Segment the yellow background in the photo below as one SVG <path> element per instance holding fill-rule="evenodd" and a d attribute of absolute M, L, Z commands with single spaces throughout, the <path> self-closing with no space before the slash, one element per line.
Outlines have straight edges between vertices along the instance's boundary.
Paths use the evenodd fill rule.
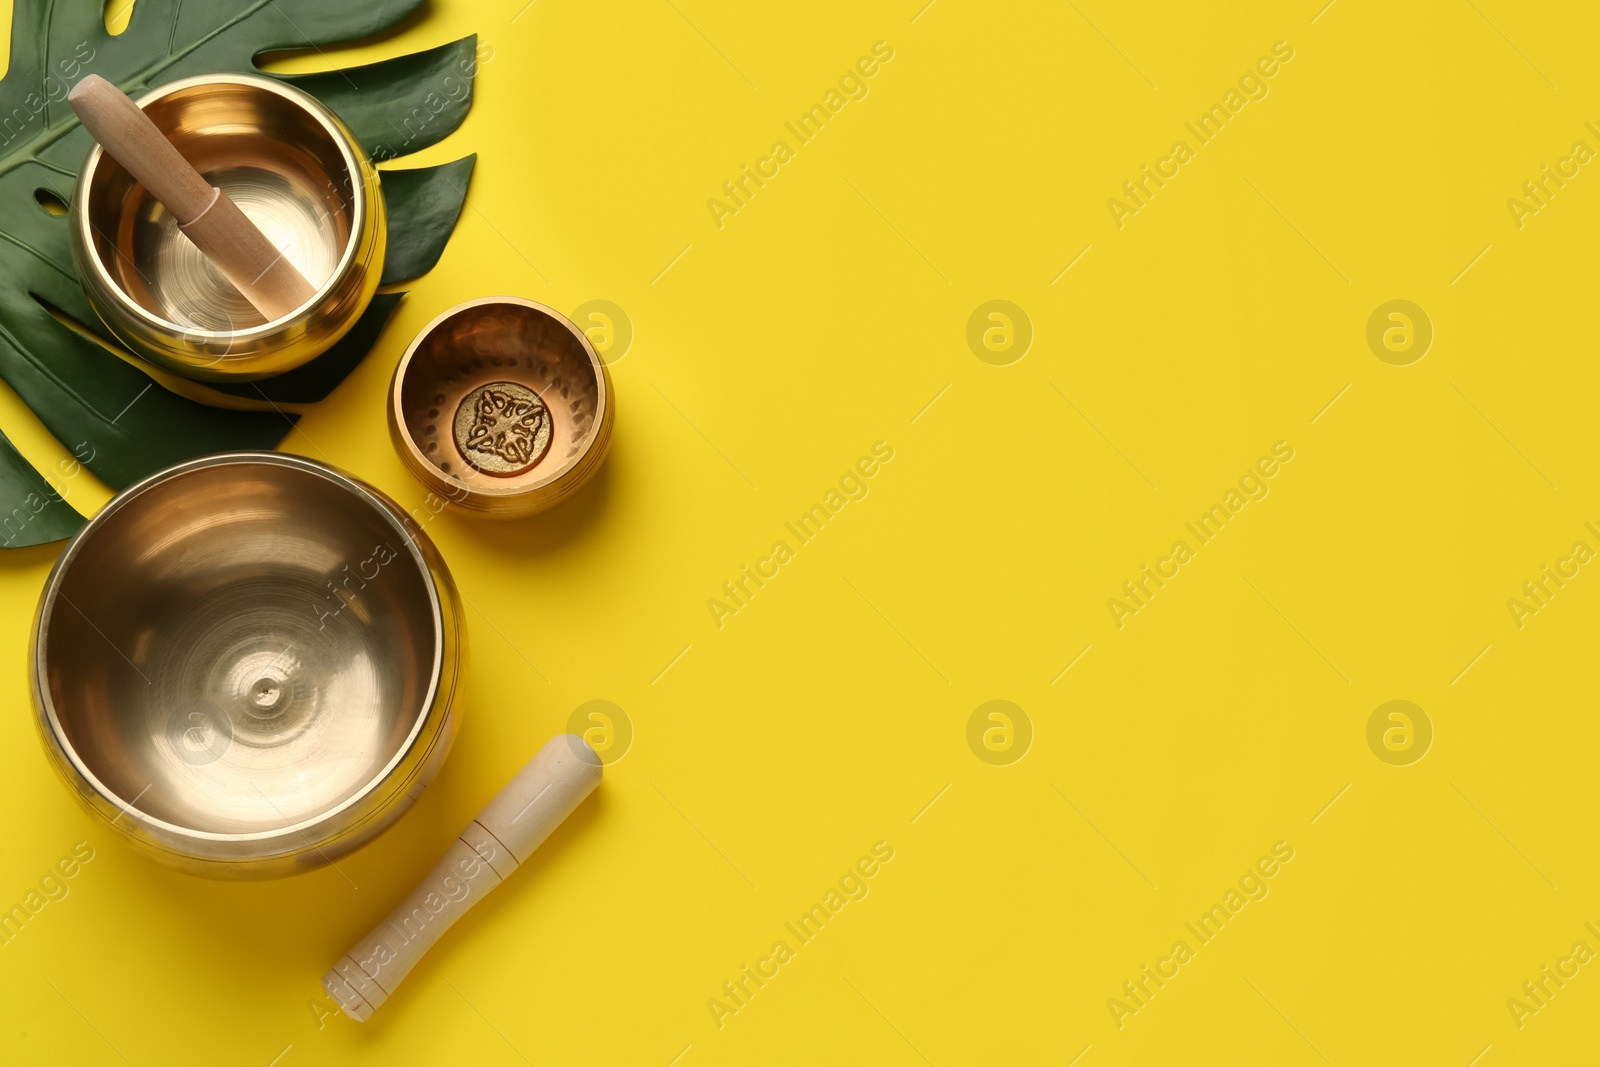
<path fill-rule="evenodd" d="M 1600 520 L 1593 280 L 1600 183 L 1591 163 L 1519 230 L 1505 203 L 1600 121 L 1599 16 L 1587 5 L 1472 3 L 996 4 L 608 2 L 440 2 L 381 43 L 276 62 L 281 71 L 369 61 L 477 33 L 490 49 L 466 126 L 410 165 L 481 153 L 467 208 L 440 265 L 412 288 L 372 355 L 284 444 L 367 478 L 410 509 L 424 502 L 385 436 L 384 389 L 411 335 L 455 301 L 514 292 L 569 311 L 594 298 L 624 307 L 637 337 L 612 372 L 619 406 L 614 448 L 598 482 L 562 510 L 518 526 L 442 516 L 428 526 L 471 604 L 469 693 L 454 755 L 412 814 L 336 869 L 263 885 L 214 884 L 154 867 L 80 812 L 46 765 L 28 715 L 24 663 L 29 617 L 55 548 L 8 553 L 0 563 L 8 713 L 0 725 L 0 904 L 10 906 L 80 839 L 98 854 L 0 955 L 0 1058 L 16 1063 L 745 1063 L 1544 1064 L 1591 1060 L 1600 1030 L 1600 965 L 1590 964 L 1519 1030 L 1505 1003 L 1600 923 L 1593 636 L 1600 623 L 1600 578 L 1587 567 L 1519 631 L 1505 603 Z M 460 923 L 368 1025 L 329 1014 L 319 976 L 430 867 L 461 826 L 582 703 L 596 698 L 625 708 L 637 736 L 598 794 L 515 880 Z M 718 630 L 705 604 L 880 439 L 896 457 L 750 604 Z M 1280 439 L 1296 458 L 1120 631 L 1105 604 Z M 896 858 L 721 1030 L 706 1005 L 880 839 Z M 1295 58 L 1120 231 L 1105 205 L 1281 39 Z M 1280 839 L 1295 858 L 1121 1030 L 1106 1005 Z M 895 58 L 720 230 L 705 204 L 882 39 Z M 1425 308 L 1436 337 L 1419 363 L 1392 367 L 1367 348 L 1367 317 L 1392 298 Z M 1387 766 L 1366 745 L 1367 718 L 1391 698 L 1423 707 L 1436 735 L 1420 763 Z M 1024 359 L 994 367 L 968 349 L 967 317 L 991 298 L 1022 306 L 1036 334 Z M 967 747 L 967 719 L 991 698 L 1023 707 L 1036 735 L 1019 763 L 991 767 Z M 0 423 L 43 466 L 65 455 L 7 392 Z M 70 498 L 91 511 L 107 497 L 83 477 Z"/>

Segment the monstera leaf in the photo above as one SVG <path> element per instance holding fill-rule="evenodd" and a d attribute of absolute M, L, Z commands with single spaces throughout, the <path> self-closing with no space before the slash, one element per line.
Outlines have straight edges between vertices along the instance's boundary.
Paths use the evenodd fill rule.
<path fill-rule="evenodd" d="M 99 74 L 133 95 L 180 77 L 215 72 L 260 72 L 254 61 L 264 53 L 307 49 L 361 39 L 397 24 L 425 0 L 137 0 L 125 31 L 113 36 L 105 29 L 103 0 L 15 0 L 10 67 L 0 83 L 0 376 L 77 460 L 62 462 L 69 478 L 79 463 L 115 489 L 182 459 L 225 449 L 274 447 L 297 418 L 276 405 L 319 400 L 341 382 L 371 347 L 401 294 L 383 292 L 342 342 L 317 360 L 283 377 L 225 390 L 263 403 L 260 410 L 229 410 L 182 397 L 92 339 L 115 343 L 87 304 L 71 261 L 66 217 L 60 215 L 91 142 L 64 98 L 73 84 L 88 73 Z M 471 106 L 477 42 L 475 36 L 420 53 L 336 71 L 282 77 L 318 98 L 340 115 L 375 160 L 390 160 L 432 145 L 458 127 Z M 383 171 L 391 235 L 382 281 L 389 285 L 425 273 L 437 261 L 463 206 L 472 157 L 439 167 Z M 0 548 L 38 544 L 68 536 L 85 521 L 0 434 Z M 91 338 L 63 323 L 58 315 L 77 323 Z"/>

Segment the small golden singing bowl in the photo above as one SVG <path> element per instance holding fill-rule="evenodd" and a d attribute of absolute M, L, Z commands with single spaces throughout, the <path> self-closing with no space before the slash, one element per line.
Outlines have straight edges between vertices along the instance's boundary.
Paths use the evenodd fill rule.
<path fill-rule="evenodd" d="M 175 218 L 115 160 L 95 146 L 86 158 L 73 196 L 70 238 L 75 262 L 91 305 L 108 328 L 134 352 L 180 375 L 201 380 L 252 380 L 283 373 L 317 357 L 343 336 L 365 311 L 381 278 L 387 226 L 378 172 L 341 121 L 314 98 L 271 78 L 231 74 L 193 77 L 172 82 L 145 94 L 137 103 L 192 165 L 212 184 L 225 192 L 317 289 L 314 298 L 289 315 L 269 323 L 180 231 Z"/>
<path fill-rule="evenodd" d="M 573 494 L 598 471 L 610 443 L 615 411 L 608 372 L 588 339 L 574 323 L 548 306 L 513 296 L 467 301 L 444 312 L 420 332 L 398 364 L 391 387 L 389 423 L 393 443 L 407 467 L 431 492 L 471 514 L 494 518 L 521 518 L 550 508 Z"/>
<path fill-rule="evenodd" d="M 46 583 L 34 625 L 30 670 L 38 726 L 51 761 L 83 804 L 142 850 L 168 865 L 213 878 L 259 878 L 290 874 L 327 863 L 386 829 L 411 803 L 441 767 L 460 724 L 454 706 L 463 669 L 464 621 L 449 573 L 428 538 L 391 500 L 347 474 L 312 460 L 280 453 L 238 452 L 203 457 L 162 471 L 118 494 L 68 545 Z"/>

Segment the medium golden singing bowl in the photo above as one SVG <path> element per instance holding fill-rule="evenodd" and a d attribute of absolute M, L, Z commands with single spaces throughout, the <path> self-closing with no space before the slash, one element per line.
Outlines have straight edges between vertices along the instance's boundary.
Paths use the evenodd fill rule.
<path fill-rule="evenodd" d="M 493 297 L 464 302 L 446 311 L 421 331 L 398 364 L 391 387 L 389 421 L 392 441 L 408 469 L 434 494 L 470 514 L 493 518 L 520 518 L 548 509 L 575 494 L 598 470 L 610 444 L 615 407 L 608 372 L 587 337 L 570 320 L 546 305 L 515 297 Z"/>
<path fill-rule="evenodd" d="M 453 706 L 462 672 L 463 620 L 450 575 L 429 540 L 392 501 L 365 484 L 322 463 L 286 454 L 238 451 L 174 465 L 119 494 L 69 543 L 45 586 L 35 622 L 30 668 L 38 725 L 53 763 L 86 807 L 163 863 L 222 879 L 278 876 L 325 864 L 379 833 L 405 810 L 441 767 L 459 725 Z"/>
<path fill-rule="evenodd" d="M 288 316 L 268 322 L 178 228 L 176 219 L 121 166 L 96 145 L 86 158 L 72 199 L 71 240 L 76 265 L 90 302 L 106 326 L 133 351 L 179 375 L 202 380 L 249 380 L 284 373 L 321 354 L 342 337 L 365 311 L 381 278 L 387 226 L 377 170 L 339 119 L 315 99 L 272 78 L 230 74 L 194 77 L 171 82 L 140 97 L 139 106 L 209 182 L 225 192 L 317 289 L 313 299 Z"/>

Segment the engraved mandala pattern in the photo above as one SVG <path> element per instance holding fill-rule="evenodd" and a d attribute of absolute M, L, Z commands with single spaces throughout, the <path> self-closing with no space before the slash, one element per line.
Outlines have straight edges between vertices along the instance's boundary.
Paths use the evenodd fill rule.
<path fill-rule="evenodd" d="M 463 455 L 477 468 L 493 474 L 514 474 L 526 469 L 542 457 L 551 442 L 551 414 L 538 394 L 516 383 L 498 382 L 479 387 L 464 399 L 457 416 L 457 439 Z"/>

